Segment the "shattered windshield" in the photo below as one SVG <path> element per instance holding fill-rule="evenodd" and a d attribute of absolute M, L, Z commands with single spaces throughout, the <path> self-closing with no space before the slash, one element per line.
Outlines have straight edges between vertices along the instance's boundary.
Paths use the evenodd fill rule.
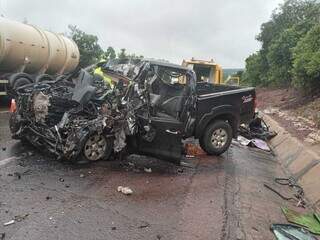
<path fill-rule="evenodd" d="M 160 80 L 161 79 L 164 83 L 171 85 L 178 84 L 185 84 L 186 82 L 186 71 L 178 69 L 171 68 L 158 66 L 155 70 L 156 74 Z"/>

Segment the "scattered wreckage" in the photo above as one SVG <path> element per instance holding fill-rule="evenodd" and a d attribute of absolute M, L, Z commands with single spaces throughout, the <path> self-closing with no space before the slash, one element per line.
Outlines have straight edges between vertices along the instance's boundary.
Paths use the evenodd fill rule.
<path fill-rule="evenodd" d="M 240 124 L 250 122 L 254 115 L 255 88 L 242 88 L 233 86 L 215 85 L 205 82 L 198 82 L 194 72 L 188 68 L 173 64 L 157 61 L 143 60 L 137 64 L 124 66 L 114 65 L 106 65 L 104 70 L 118 82 L 112 90 L 102 79 L 90 73 L 90 69 L 84 69 L 78 70 L 66 76 L 61 76 L 53 81 L 44 81 L 25 85 L 13 90 L 17 105 L 17 110 L 11 115 L 10 126 L 13 138 L 29 142 L 43 151 L 51 153 L 60 159 L 66 159 L 72 161 L 94 161 L 104 159 L 109 159 L 111 155 L 119 155 L 135 153 L 158 157 L 172 162 L 179 163 L 183 152 L 182 140 L 191 137 L 198 139 L 202 148 L 209 154 L 219 155 L 227 150 L 233 137 L 237 137 L 237 130 Z"/>

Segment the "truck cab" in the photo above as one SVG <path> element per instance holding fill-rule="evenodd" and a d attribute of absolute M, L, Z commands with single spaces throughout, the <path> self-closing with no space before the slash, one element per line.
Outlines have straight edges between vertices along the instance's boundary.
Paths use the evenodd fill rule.
<path fill-rule="evenodd" d="M 213 58 L 209 61 L 201 60 L 197 60 L 193 58 L 190 60 L 183 60 L 182 65 L 183 66 L 194 71 L 197 77 L 197 82 L 203 81 L 206 82 L 216 84 L 222 84 L 223 82 L 223 72 L 221 66 L 213 61 Z"/>

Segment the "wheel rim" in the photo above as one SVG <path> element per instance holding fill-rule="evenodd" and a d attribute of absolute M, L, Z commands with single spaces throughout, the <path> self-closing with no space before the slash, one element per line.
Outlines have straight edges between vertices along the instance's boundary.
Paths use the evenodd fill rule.
<path fill-rule="evenodd" d="M 104 157 L 106 151 L 107 143 L 105 137 L 101 135 L 96 134 L 91 136 L 90 136 L 86 143 L 84 147 L 84 154 L 87 159 L 91 161 L 96 161 Z"/>
<path fill-rule="evenodd" d="M 227 142 L 228 136 L 228 135 L 225 129 L 221 128 L 217 128 L 219 129 L 214 130 L 212 134 L 211 140 L 212 144 L 215 148 L 220 148 L 224 147 Z"/>

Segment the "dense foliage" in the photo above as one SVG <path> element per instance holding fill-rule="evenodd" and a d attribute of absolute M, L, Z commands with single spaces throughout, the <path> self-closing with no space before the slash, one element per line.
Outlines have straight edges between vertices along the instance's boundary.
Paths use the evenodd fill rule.
<path fill-rule="evenodd" d="M 104 51 L 98 42 L 98 37 L 92 34 L 88 34 L 80 29 L 76 26 L 70 25 L 68 30 L 70 31 L 69 35 L 74 41 L 77 45 L 79 49 L 80 53 L 80 60 L 79 67 L 85 67 L 91 65 L 102 60 L 109 60 L 114 59 L 117 57 L 120 59 L 124 59 L 133 58 L 135 59 L 144 57 L 142 55 L 128 54 L 125 48 L 120 49 L 119 53 L 117 54 L 114 48 L 110 46 Z"/>
<path fill-rule="evenodd" d="M 319 48 L 320 50 L 320 36 L 319 32 L 320 24 L 320 2 L 316 0 L 286 0 L 283 4 L 278 7 L 273 13 L 269 21 L 261 25 L 261 30 L 256 39 L 261 42 L 261 49 L 257 52 L 249 56 L 246 60 L 246 69 L 243 75 L 243 80 L 248 83 L 255 86 L 259 85 L 266 86 L 292 86 L 309 91 L 315 88 L 319 85 L 320 59 Z"/>

